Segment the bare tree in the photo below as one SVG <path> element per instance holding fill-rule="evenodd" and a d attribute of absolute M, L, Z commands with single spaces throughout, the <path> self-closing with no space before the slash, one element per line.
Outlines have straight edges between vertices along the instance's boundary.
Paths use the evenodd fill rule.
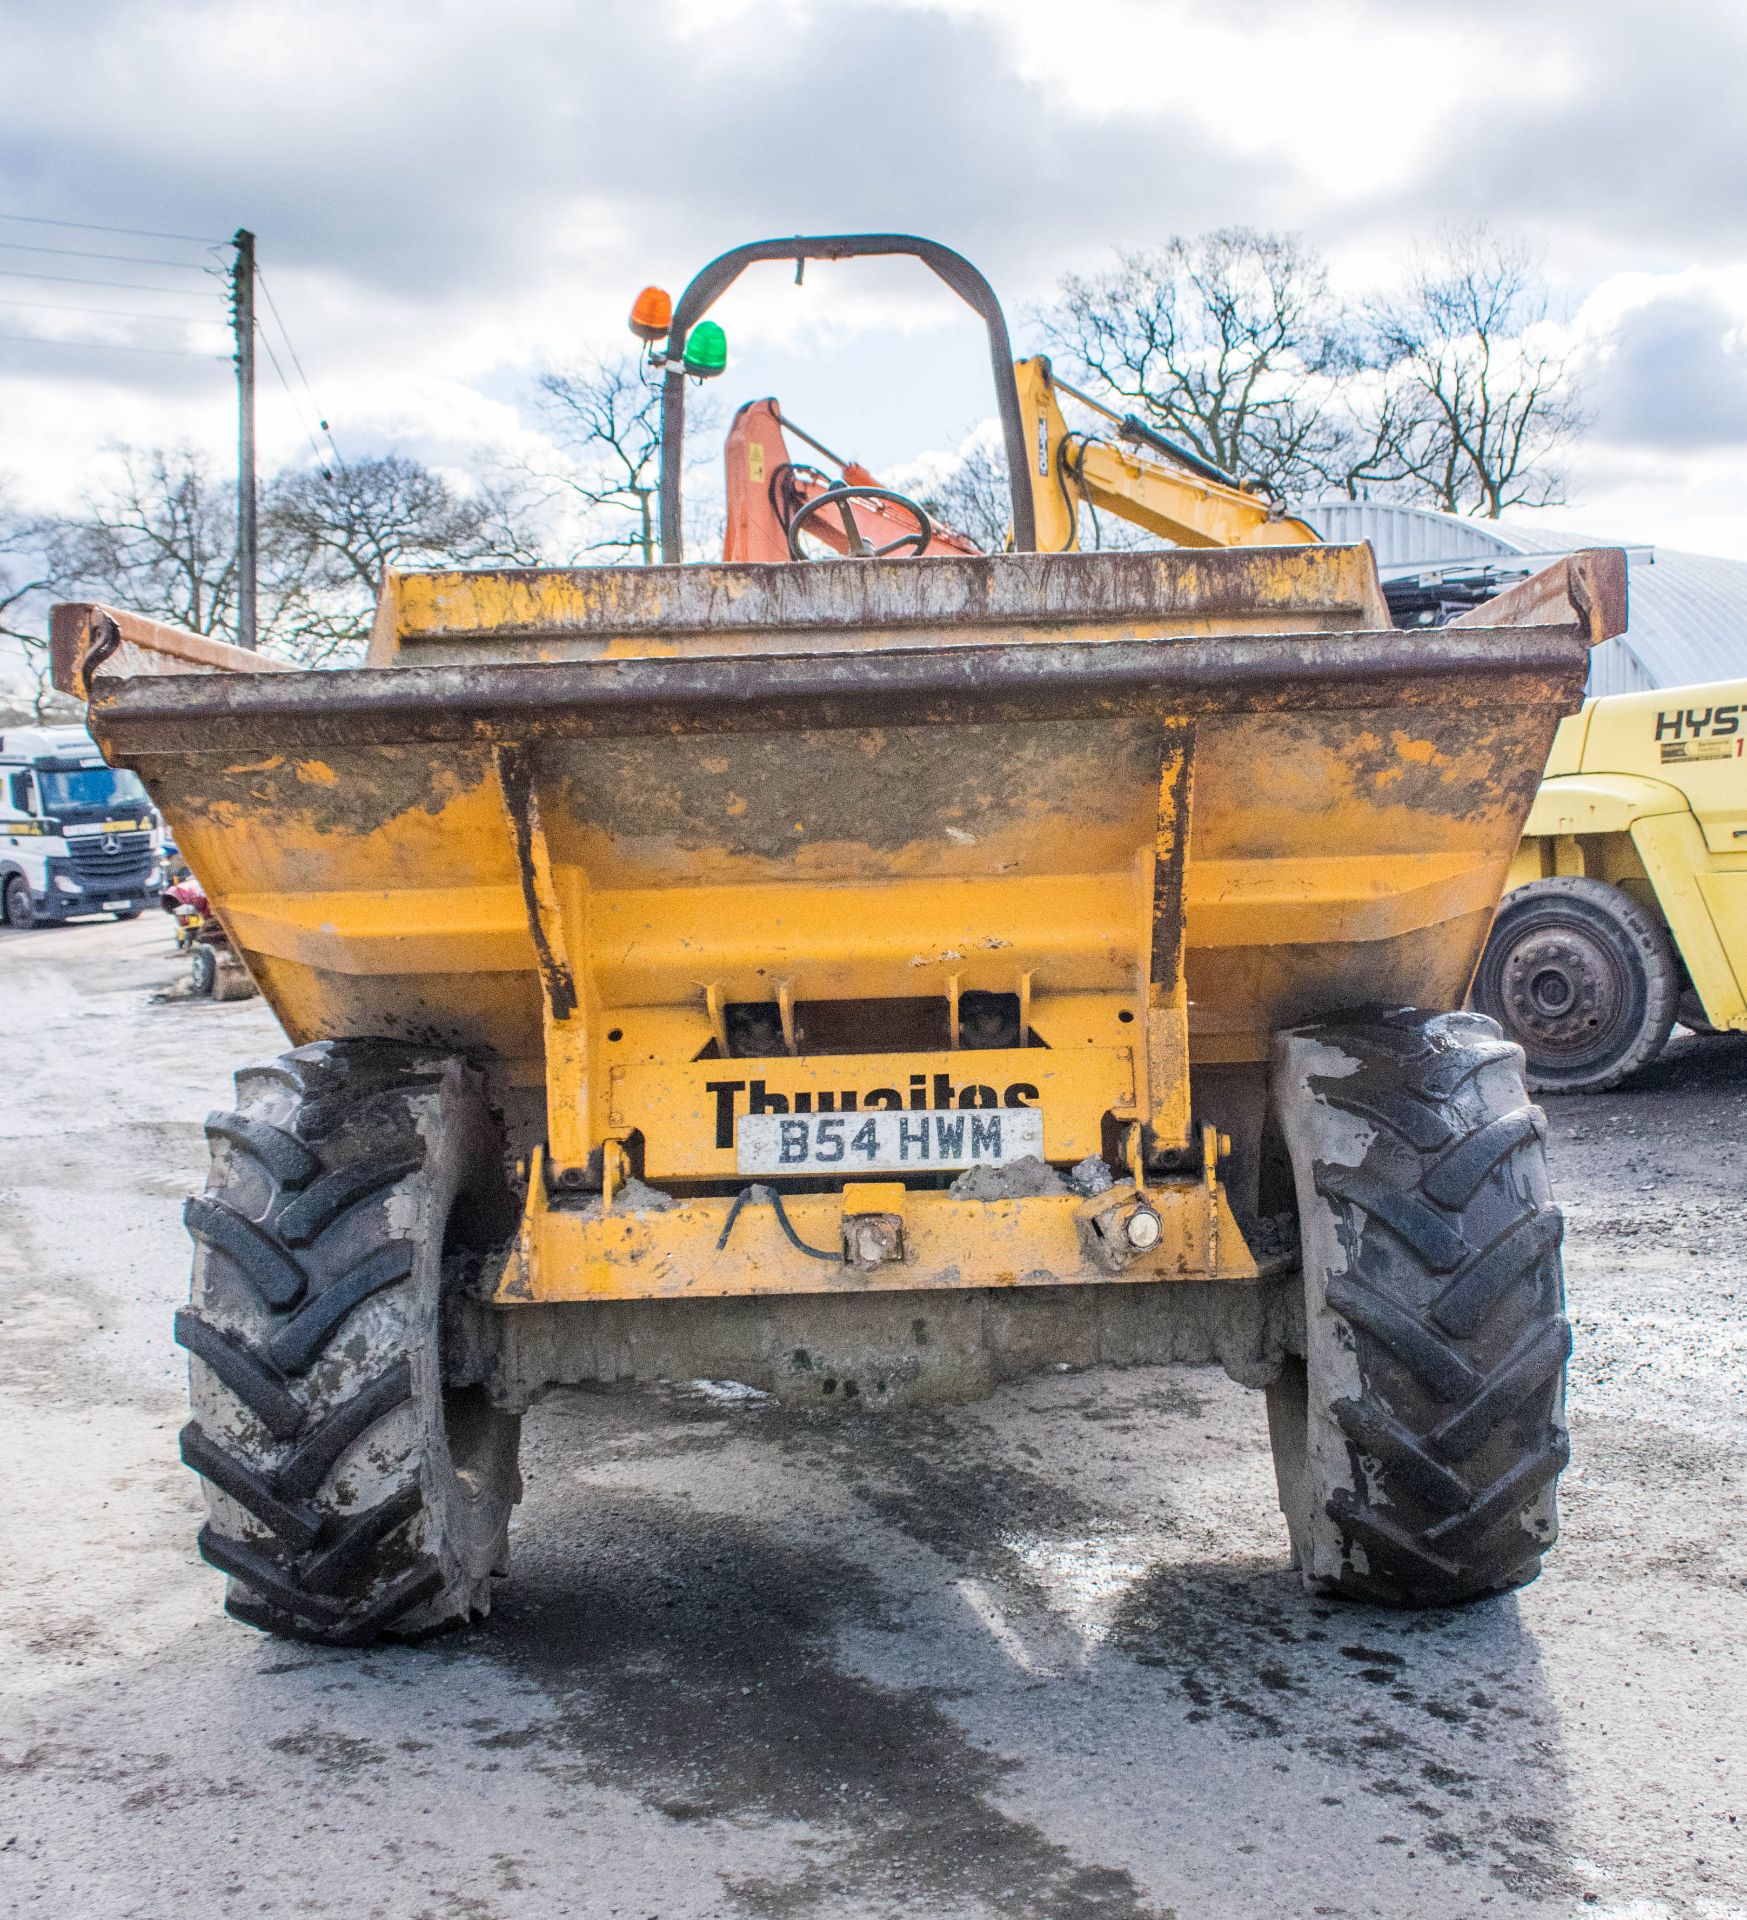
<path fill-rule="evenodd" d="M 578 554 L 652 565 L 659 557 L 658 499 L 661 449 L 661 378 L 634 354 L 616 358 L 587 360 L 571 370 L 547 370 L 537 381 L 538 405 L 566 462 L 559 470 L 540 473 L 537 478 L 566 497 L 581 520 Z M 720 426 L 720 411 L 706 395 L 690 398 L 687 407 L 687 471 L 719 456 L 713 439 Z M 721 525 L 720 503 L 687 513 L 692 532 L 687 548 L 719 551 Z"/>
<path fill-rule="evenodd" d="M 1289 498 L 1328 488 L 1495 517 L 1512 505 L 1551 505 L 1562 494 L 1557 455 L 1584 424 L 1566 353 L 1548 342 L 1549 302 L 1532 254 L 1481 229 L 1453 230 L 1400 290 L 1354 311 L 1332 299 L 1319 257 L 1291 235 L 1230 228 L 1194 239 L 1175 238 L 1153 251 L 1121 254 L 1111 271 L 1063 280 L 1059 300 L 1041 319 L 1071 377 L 1076 371 L 1217 466 Z"/>
<path fill-rule="evenodd" d="M 1424 492 L 1405 465 L 1404 446 L 1419 412 L 1410 395 L 1390 379 L 1371 342 L 1353 334 L 1344 346 L 1339 367 L 1329 371 L 1336 384 L 1336 396 L 1327 415 L 1332 441 L 1318 464 L 1323 486 L 1353 499 L 1368 498 L 1407 502 L 1424 501 Z"/>
<path fill-rule="evenodd" d="M 366 638 L 385 573 L 391 567 L 535 559 L 526 513 L 513 494 L 488 485 L 467 493 L 413 460 L 391 454 L 341 467 L 283 473 L 266 487 L 261 518 L 259 633 L 262 648 L 316 666 L 356 653 Z M 88 494 L 79 515 L 42 526 L 43 597 L 87 597 L 108 601 L 189 631 L 234 641 L 237 579 L 234 482 L 191 449 L 151 450 L 116 450 L 108 477 Z"/>
<path fill-rule="evenodd" d="M 25 697 L 32 717 L 41 721 L 59 704 L 50 684 L 46 620 L 53 589 L 50 555 L 56 524 L 52 519 L 26 512 L 17 503 L 9 487 L 0 480 L 0 637 L 15 642 L 26 677 Z"/>
<path fill-rule="evenodd" d="M 235 631 L 236 538 L 234 485 L 191 447 L 143 451 L 126 447 L 112 451 L 110 475 L 86 496 L 81 513 L 54 526 L 48 548 L 50 578 L 56 593 L 106 600 L 195 633 L 231 638 Z"/>
<path fill-rule="evenodd" d="M 1474 227 L 1447 232 L 1434 256 L 1420 261 L 1400 294 L 1373 302 L 1368 314 L 1392 414 L 1385 426 L 1391 452 L 1415 494 L 1448 511 L 1495 518 L 1512 505 L 1543 506 L 1561 502 L 1564 478 L 1556 457 L 1585 424 L 1568 355 L 1546 340 L 1549 301 L 1532 252 Z"/>
<path fill-rule="evenodd" d="M 463 492 L 438 473 L 409 458 L 393 453 L 332 468 L 296 470 L 279 475 L 267 489 L 261 518 L 264 578 L 274 610 L 270 636 L 273 646 L 313 666 L 356 651 L 364 643 L 385 576 L 392 569 L 494 562 L 533 564 L 539 558 L 527 506 L 510 491 L 490 484 Z"/>
<path fill-rule="evenodd" d="M 568 371 L 547 370 L 537 381 L 540 407 L 570 465 L 555 477 L 583 518 L 583 552 L 619 556 L 650 565 L 656 560 L 657 534 L 653 503 L 659 490 L 661 386 L 634 354 L 615 359 L 590 361 Z"/>
<path fill-rule="evenodd" d="M 1000 552 L 1007 546 L 1011 531 L 1012 513 L 1008 466 L 1004 446 L 993 423 L 987 423 L 969 433 L 949 463 L 939 466 L 926 482 L 916 489 L 918 501 L 932 517 L 969 536 L 985 552 Z"/>
<path fill-rule="evenodd" d="M 1294 235 L 1231 227 L 1192 239 L 1175 236 L 1157 249 L 1121 253 L 1113 270 L 1063 279 L 1057 301 L 1039 317 L 1067 374 L 1121 397 L 1149 424 L 1181 440 L 1214 466 L 1288 497 L 1319 485 L 1347 460 L 1351 431 L 1337 404 L 1336 380 L 1351 367 L 1355 350 L 1351 327 L 1329 295 L 1326 272 L 1318 256 Z"/>

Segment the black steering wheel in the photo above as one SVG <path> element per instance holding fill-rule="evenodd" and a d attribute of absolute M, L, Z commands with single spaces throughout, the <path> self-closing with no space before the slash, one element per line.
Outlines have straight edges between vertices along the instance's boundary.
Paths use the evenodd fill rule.
<path fill-rule="evenodd" d="M 918 557 L 927 550 L 935 530 L 928 514 L 917 502 L 892 490 L 870 485 L 840 485 L 819 493 L 799 508 L 788 521 L 787 536 L 791 558 L 803 561 L 820 557 L 808 555 L 799 545 L 799 537 L 810 518 L 828 508 L 838 509 L 851 558 L 887 557 L 906 552 Z M 915 530 L 875 548 L 862 535 L 848 504 L 858 498 L 893 504 L 916 521 Z"/>

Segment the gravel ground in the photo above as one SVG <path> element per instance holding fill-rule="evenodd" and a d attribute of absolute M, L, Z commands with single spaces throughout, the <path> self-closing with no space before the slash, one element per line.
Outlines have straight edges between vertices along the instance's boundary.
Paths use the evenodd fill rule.
<path fill-rule="evenodd" d="M 279 1048 L 263 1005 L 152 1004 L 148 992 L 176 975 L 161 919 L 0 936 L 0 1402 L 12 1449 L 0 1666 L 0 1910 L 21 1916 L 318 1915 L 425 1917 L 1014 1916 L 1075 1920 L 1604 1915 L 1614 1920 L 1747 1916 L 1747 1341 L 1740 1309 L 1747 1039 L 1679 1039 L 1635 1091 L 1550 1107 L 1577 1345 L 1563 1542 L 1536 1586 L 1462 1612 L 1405 1616 L 1312 1602 L 1287 1573 L 1259 1399 L 1205 1369 L 1049 1376 L 965 1411 L 889 1420 L 789 1415 L 724 1387 L 550 1397 L 527 1421 L 515 1572 L 490 1623 L 416 1647 L 337 1653 L 267 1641 L 221 1613 L 221 1580 L 196 1558 L 197 1483 L 176 1461 L 184 1367 L 168 1331 L 188 1268 L 179 1204 L 204 1173 L 200 1122 L 236 1065 Z"/>

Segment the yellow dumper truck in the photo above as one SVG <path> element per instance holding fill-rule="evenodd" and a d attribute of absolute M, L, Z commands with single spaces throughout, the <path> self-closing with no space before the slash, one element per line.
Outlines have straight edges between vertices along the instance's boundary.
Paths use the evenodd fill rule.
<path fill-rule="evenodd" d="M 1747 681 L 1596 698 L 1560 725 L 1496 923 L 1476 976 L 1473 998 L 1525 1051 L 1531 1089 L 1574 1092 L 1606 1090 L 1657 1057 L 1677 1019 L 1702 1032 L 1747 1029 Z"/>
<path fill-rule="evenodd" d="M 55 610 L 56 665 L 113 763 L 138 770 L 293 1044 L 210 1118 L 211 1180 L 186 1211 L 196 1246 L 192 1302 L 177 1318 L 194 1398 L 181 1449 L 207 1491 L 201 1551 L 228 1576 L 232 1613 L 269 1631 L 348 1643 L 482 1613 L 505 1562 L 522 1411 L 556 1384 L 730 1376 L 809 1407 L 878 1410 L 975 1395 L 1046 1366 L 1213 1361 L 1265 1392 L 1291 1551 L 1313 1589 L 1394 1604 L 1450 1604 L 1530 1579 L 1555 1535 L 1554 1482 L 1566 1458 L 1560 1225 L 1518 1050 L 1462 1004 L 1559 722 L 1579 705 L 1589 647 L 1624 628 L 1623 557 L 1580 554 L 1441 631 L 1393 629 L 1368 548 L 1306 545 L 1136 554 L 1039 553 L 1006 325 L 987 282 L 956 253 L 903 235 L 773 241 L 723 255 L 692 282 L 666 321 L 661 567 L 399 574 L 385 588 L 366 666 L 299 672 L 93 604 Z M 687 362 L 711 303 L 748 266 L 870 253 L 914 255 L 984 318 L 1014 485 L 1014 552 L 930 555 L 924 513 L 903 555 L 678 565 Z"/>

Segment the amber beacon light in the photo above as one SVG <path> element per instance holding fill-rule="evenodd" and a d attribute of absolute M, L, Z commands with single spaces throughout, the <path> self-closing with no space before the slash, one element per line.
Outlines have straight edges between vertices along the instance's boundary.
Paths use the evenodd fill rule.
<path fill-rule="evenodd" d="M 636 336 L 647 342 L 654 342 L 664 337 L 670 329 L 672 318 L 672 299 L 665 289 L 655 286 L 646 286 L 637 296 L 629 314 L 629 328 Z"/>

